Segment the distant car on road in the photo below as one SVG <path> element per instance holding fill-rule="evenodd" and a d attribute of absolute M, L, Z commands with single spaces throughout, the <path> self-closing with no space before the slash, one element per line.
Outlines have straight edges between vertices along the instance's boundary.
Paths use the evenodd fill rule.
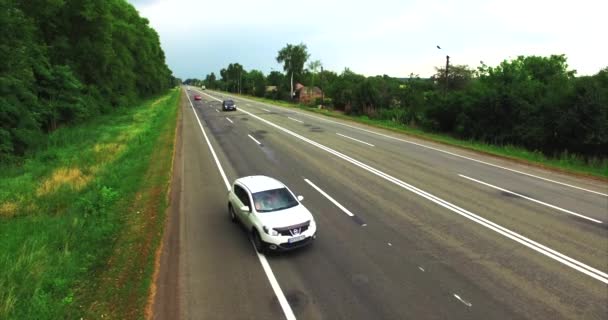
<path fill-rule="evenodd" d="M 230 218 L 233 222 L 241 222 L 249 234 L 258 252 L 277 251 L 289 250 L 301 247 L 311 243 L 316 237 L 317 228 L 314 218 L 310 212 L 299 202 L 303 200 L 302 196 L 295 196 L 284 184 L 273 178 L 259 175 L 243 177 L 235 180 L 228 194 L 228 210 Z"/>
<path fill-rule="evenodd" d="M 222 110 L 224 111 L 228 111 L 233 110 L 231 111 L 236 111 L 237 109 L 236 105 L 233 100 L 224 100 L 222 103 Z"/>
<path fill-rule="evenodd" d="M 196 100 L 201 100 L 201 96 L 199 95 L 195 95 L 194 98 Z"/>
<path fill-rule="evenodd" d="M 202 85 L 204 86 L 201 86 L 202 91 L 203 90 L 206 90 L 206 86 Z"/>

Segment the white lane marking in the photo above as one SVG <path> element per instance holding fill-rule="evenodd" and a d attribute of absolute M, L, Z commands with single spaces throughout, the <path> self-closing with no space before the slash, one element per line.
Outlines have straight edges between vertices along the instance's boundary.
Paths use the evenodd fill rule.
<path fill-rule="evenodd" d="M 425 269 L 419 266 L 418 269 L 422 271 L 423 272 L 425 272 Z"/>
<path fill-rule="evenodd" d="M 503 188 L 499 187 L 493 185 L 461 174 L 458 175 L 461 177 L 470 180 L 489 187 L 508 193 L 512 194 L 539 204 L 555 209 L 572 215 L 598 223 L 604 223 L 601 221 L 593 218 L 565 209 L 534 199 Z"/>
<path fill-rule="evenodd" d="M 219 110 L 217 109 L 214 110 L 217 112 L 219 112 Z"/>
<path fill-rule="evenodd" d="M 321 189 L 313 183 L 308 179 L 303 179 L 311 186 L 324 196 L 331 202 L 349 216 L 353 216 L 355 215 L 343 206 Z"/>
<path fill-rule="evenodd" d="M 261 143 L 252 136 L 249 134 L 248 133 L 249 138 L 250 138 L 259 145 L 261 145 Z"/>
<path fill-rule="evenodd" d="M 339 133 L 335 133 L 338 135 L 355 141 L 368 145 L 372 147 L 374 147 L 374 145 L 361 140 L 350 137 Z"/>
<path fill-rule="evenodd" d="M 234 123 L 233 122 L 230 118 L 226 117 L 227 121 L 229 121 L 230 123 Z"/>
<path fill-rule="evenodd" d="M 532 240 L 482 217 L 422 190 L 414 186 L 404 182 L 381 171 L 348 156 L 307 138 L 253 114 L 245 110 L 241 111 L 267 124 L 336 156 L 384 179 L 443 207 L 517 242 L 548 257 L 602 282 L 608 285 L 608 274 L 585 264 Z M 217 98 L 207 95 L 215 100 Z"/>
<path fill-rule="evenodd" d="M 210 141 L 207 136 L 200 120 L 195 110 L 191 100 L 189 96 L 187 95 L 189 101 L 193 112 L 196 118 L 200 128 L 202 132 L 206 142 L 207 143 L 216 164 L 224 181 L 227 190 L 230 190 L 230 184 L 224 171 L 214 150 L 211 145 Z"/>
<path fill-rule="evenodd" d="M 359 130 L 392 139 L 440 152 L 490 166 L 524 175 L 557 184 L 607 197 L 608 197 L 608 193 L 604 193 L 580 187 L 554 180 L 542 177 L 528 173 L 494 164 L 465 156 L 444 150 L 407 140 L 369 130 L 339 122 L 304 113 L 293 111 L 295 113 L 320 120 L 340 125 Z"/>
<path fill-rule="evenodd" d="M 282 291 L 278 282 L 265 256 L 261 254 L 255 249 L 255 244 L 254 246 L 252 242 L 253 247 L 262 266 L 272 287 L 283 310 L 283 312 L 287 320 L 297 320 L 285 296 Z"/>
<path fill-rule="evenodd" d="M 387 242 L 388 246 L 392 246 L 392 245 L 389 241 L 388 244 Z"/>
<path fill-rule="evenodd" d="M 288 117 L 289 119 L 300 123 L 303 123 L 303 121 L 290 117 Z"/>
<path fill-rule="evenodd" d="M 271 111 L 267 109 L 261 108 L 263 110 L 267 112 L 271 112 Z"/>
<path fill-rule="evenodd" d="M 458 300 L 464 304 L 468 307 L 471 307 L 472 305 L 471 303 L 463 299 L 458 295 L 457 294 L 453 294 L 454 297 Z"/>
<path fill-rule="evenodd" d="M 272 270 L 265 256 L 257 252 L 254 246 L 254 249 L 265 273 L 278 300 L 285 316 L 287 320 L 295 320 L 296 318 Z M 189 102 L 203 134 L 217 166 L 228 190 L 230 190 L 230 185 L 223 169 L 209 140 L 204 130 L 200 120 L 194 109 L 192 102 L 188 96 Z"/>

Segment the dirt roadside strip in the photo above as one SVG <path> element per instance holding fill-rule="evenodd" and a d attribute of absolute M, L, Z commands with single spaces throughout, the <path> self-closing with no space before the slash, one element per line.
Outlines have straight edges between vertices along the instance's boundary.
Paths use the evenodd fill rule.
<path fill-rule="evenodd" d="M 145 312 L 145 319 L 180 319 L 179 308 L 180 299 L 178 287 L 179 271 L 180 244 L 179 237 L 179 218 L 180 199 L 182 175 L 182 158 L 183 154 L 182 139 L 183 124 L 182 119 L 183 115 L 181 105 L 186 98 L 182 91 L 179 104 L 176 129 L 175 134 L 171 180 L 168 191 L 169 204 L 166 209 L 165 218 L 165 226 L 160 244 L 156 252 L 155 257 L 154 272 L 150 288 L 150 292 Z M 174 270 L 174 272 L 162 272 L 160 271 Z"/>

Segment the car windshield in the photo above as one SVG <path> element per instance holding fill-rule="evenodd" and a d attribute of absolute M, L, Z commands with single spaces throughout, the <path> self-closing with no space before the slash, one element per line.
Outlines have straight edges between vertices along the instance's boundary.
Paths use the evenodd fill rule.
<path fill-rule="evenodd" d="M 234 102 L 231 100 L 227 100 L 226 102 L 225 100 L 225 105 L 229 106 L 234 105 Z"/>
<path fill-rule="evenodd" d="M 293 207 L 298 205 L 298 202 L 286 188 L 280 188 L 278 189 L 269 190 L 252 194 L 254 204 L 257 212 L 269 212 L 281 210 Z"/>

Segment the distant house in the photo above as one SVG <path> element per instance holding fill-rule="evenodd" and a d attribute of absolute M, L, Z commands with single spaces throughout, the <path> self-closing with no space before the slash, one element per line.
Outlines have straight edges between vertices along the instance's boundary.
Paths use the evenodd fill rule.
<path fill-rule="evenodd" d="M 298 83 L 295 86 L 295 98 L 301 103 L 305 104 L 309 104 L 314 103 L 316 99 L 320 99 L 323 94 L 321 89 L 317 87 L 308 87 Z"/>

